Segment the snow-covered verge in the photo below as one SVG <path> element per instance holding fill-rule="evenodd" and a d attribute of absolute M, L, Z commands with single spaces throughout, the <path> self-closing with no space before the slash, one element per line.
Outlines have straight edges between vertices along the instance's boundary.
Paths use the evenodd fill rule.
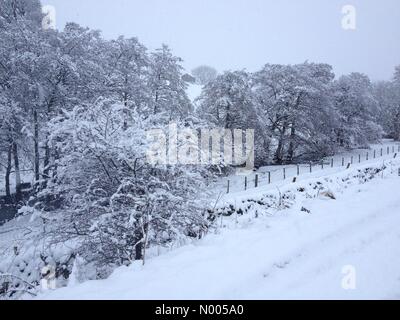
<path fill-rule="evenodd" d="M 349 162 L 352 167 L 362 165 L 376 163 L 378 159 L 382 161 L 393 159 L 395 154 L 399 155 L 400 146 L 399 142 L 389 139 L 383 139 L 380 143 L 374 144 L 370 144 L 368 149 L 355 149 L 338 152 L 333 157 L 328 157 L 322 160 L 323 166 L 319 163 L 312 163 L 312 171 L 310 174 L 310 163 L 305 163 L 299 164 L 298 169 L 296 164 L 286 165 L 273 165 L 261 167 L 253 173 L 245 176 L 233 174 L 222 178 L 218 180 L 215 186 L 216 191 L 225 193 L 227 191 L 228 179 L 229 181 L 229 193 L 235 196 L 245 190 L 244 181 L 247 177 L 247 190 L 255 188 L 255 177 L 258 176 L 258 185 L 272 189 L 276 189 L 277 186 L 284 185 L 296 177 L 297 181 L 312 178 L 317 178 L 321 176 L 328 176 L 345 170 Z M 285 168 L 285 178 L 283 173 Z"/>
<path fill-rule="evenodd" d="M 392 160 L 383 165 L 381 161 L 320 178 L 314 178 L 285 186 L 275 191 L 254 190 L 239 197 L 227 199 L 211 212 L 220 228 L 216 232 L 190 245 L 184 246 L 148 260 L 144 267 L 139 263 L 117 269 L 107 280 L 91 281 L 51 291 L 44 291 L 37 298 L 42 299 L 277 299 L 284 298 L 357 299 L 395 299 L 400 297 L 400 179 L 398 172 L 400 160 Z M 352 290 L 342 286 L 348 270 L 352 270 Z"/>

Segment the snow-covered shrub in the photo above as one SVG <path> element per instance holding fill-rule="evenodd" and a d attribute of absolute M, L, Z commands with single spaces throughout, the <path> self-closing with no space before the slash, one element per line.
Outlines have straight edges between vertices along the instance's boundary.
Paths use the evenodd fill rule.
<path fill-rule="evenodd" d="M 57 151 L 58 156 L 56 174 L 44 190 L 39 193 L 34 201 L 36 209 L 58 213 L 53 215 L 56 227 L 49 233 L 55 243 L 74 240 L 77 245 L 75 251 L 84 259 L 98 268 L 100 277 L 106 276 L 115 266 L 130 264 L 133 260 L 144 259 L 146 248 L 153 245 L 164 245 L 187 238 L 199 238 L 207 231 L 208 223 L 204 212 L 205 204 L 203 195 L 208 169 L 192 165 L 151 165 L 146 158 L 147 143 L 146 138 L 146 130 L 153 119 L 144 120 L 138 115 L 129 118 L 136 119 L 126 127 L 124 107 L 104 99 L 93 106 L 78 107 L 54 121 L 51 139 L 53 148 Z M 54 199 L 57 199 L 58 207 L 54 207 Z"/>

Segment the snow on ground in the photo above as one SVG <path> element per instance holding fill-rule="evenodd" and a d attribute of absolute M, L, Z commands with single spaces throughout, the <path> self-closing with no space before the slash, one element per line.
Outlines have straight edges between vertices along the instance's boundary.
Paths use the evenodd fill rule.
<path fill-rule="evenodd" d="M 369 181 L 368 175 L 362 175 L 354 168 L 319 179 L 312 178 L 293 184 L 287 184 L 281 192 L 296 191 L 291 208 L 278 211 L 270 207 L 255 219 L 254 213 L 241 216 L 224 217 L 221 221 L 222 228 L 216 234 L 210 234 L 200 241 L 184 246 L 148 260 L 145 266 L 138 264 L 117 269 L 109 279 L 89 282 L 42 293 L 38 299 L 306 299 L 310 298 L 329 299 L 400 299 L 400 178 L 397 173 L 400 166 L 400 159 L 386 161 L 387 169 L 377 174 Z M 345 290 L 341 285 L 345 276 L 342 272 L 345 265 L 355 269 L 355 289 Z M 310 196 L 314 187 L 322 184 L 335 194 L 336 200 L 325 197 L 318 191 L 317 196 Z M 261 199 L 268 196 L 268 192 L 257 189 L 242 197 Z M 382 160 L 376 160 L 360 169 L 382 167 Z M 300 187 L 309 188 L 311 193 L 298 191 Z M 232 198 L 225 201 L 238 202 Z M 309 212 L 300 210 L 305 207 Z"/>

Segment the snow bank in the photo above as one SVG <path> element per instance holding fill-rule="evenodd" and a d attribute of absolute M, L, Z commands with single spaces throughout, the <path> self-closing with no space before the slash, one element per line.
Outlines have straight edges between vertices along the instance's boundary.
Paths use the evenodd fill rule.
<path fill-rule="evenodd" d="M 42 293 L 38 299 L 281 299 L 297 299 L 318 298 L 323 299 L 400 298 L 400 230 L 400 198 L 398 192 L 400 185 L 400 178 L 397 173 L 400 166 L 400 160 L 393 160 L 383 165 L 379 163 L 321 178 L 288 185 L 274 192 L 246 194 L 242 199 L 231 199 L 220 205 L 212 214 L 220 226 L 216 232 L 193 244 L 181 247 L 149 260 L 144 267 L 137 263 L 129 267 L 118 268 L 108 280 L 91 281 L 75 286 Z M 347 290 L 342 285 L 348 265 L 355 269 L 355 288 Z"/>
<path fill-rule="evenodd" d="M 378 174 L 384 171 L 388 166 L 384 163 L 377 162 L 374 164 L 364 165 L 354 169 L 344 171 L 323 177 L 306 179 L 299 182 L 289 183 L 280 186 L 275 186 L 275 190 L 264 191 L 263 189 L 254 189 L 238 194 L 233 197 L 229 196 L 213 210 L 209 210 L 210 219 L 214 219 L 219 216 L 243 215 L 249 213 L 253 214 L 256 218 L 260 214 L 268 213 L 270 208 L 279 210 L 289 208 L 299 202 L 298 199 L 310 199 L 319 197 L 326 198 L 335 198 L 335 193 L 341 193 L 351 185 L 368 182 Z M 394 160 L 387 163 L 393 171 L 392 166 L 400 160 Z"/>

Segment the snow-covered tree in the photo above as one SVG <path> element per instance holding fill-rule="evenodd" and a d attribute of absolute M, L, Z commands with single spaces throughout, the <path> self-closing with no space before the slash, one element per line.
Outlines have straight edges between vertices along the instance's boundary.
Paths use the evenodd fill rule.
<path fill-rule="evenodd" d="M 373 93 L 376 100 L 377 100 L 379 111 L 377 115 L 377 121 L 382 127 L 386 136 L 392 138 L 399 139 L 400 135 L 395 133 L 400 131 L 396 126 L 399 120 L 398 116 L 400 116 L 399 101 L 399 90 L 393 82 L 387 81 L 381 81 L 373 85 L 374 90 Z"/>
<path fill-rule="evenodd" d="M 129 111 L 133 110 L 141 112 L 149 111 L 148 109 L 150 102 L 150 92 L 147 83 L 150 62 L 145 48 L 136 38 L 126 39 L 120 36 L 117 40 L 113 40 L 107 44 L 105 66 L 107 77 L 107 88 L 112 96 L 114 94 L 116 99 L 122 102 L 125 107 L 126 116 L 129 116 Z"/>
<path fill-rule="evenodd" d="M 211 123 L 217 126 L 228 129 L 251 127 L 254 128 L 256 120 L 256 111 L 254 107 L 253 94 L 252 94 L 250 78 L 249 74 L 243 71 L 238 71 L 234 72 L 226 72 L 205 86 L 201 95 L 198 99 L 200 107 L 197 111 L 199 115 L 206 119 Z"/>
<path fill-rule="evenodd" d="M 215 69 L 209 66 L 203 65 L 192 70 L 191 73 L 194 77 L 196 79 L 196 83 L 200 85 L 205 85 L 210 82 L 214 80 L 217 77 L 218 73 Z"/>
<path fill-rule="evenodd" d="M 0 16 L 0 42 L 2 50 L 0 52 L 0 86 L 3 92 L 4 106 L 4 117 L 1 126 L 7 133 L 4 141 L 11 146 L 14 161 L 14 167 L 16 174 L 16 183 L 17 199 L 19 198 L 20 172 L 20 149 L 29 139 L 28 127 L 34 128 L 33 143 L 34 147 L 35 169 L 38 173 L 39 151 L 39 134 L 37 129 L 39 125 L 38 114 L 38 102 L 41 98 L 40 82 L 43 72 L 42 68 L 44 64 L 42 52 L 47 48 L 46 43 L 41 43 L 41 22 L 42 16 L 40 2 L 35 0 L 6 0 L 1 3 Z"/>
<path fill-rule="evenodd" d="M 218 76 L 215 80 L 210 82 L 205 85 L 201 94 L 197 101 L 199 106 L 196 111 L 199 116 L 214 127 L 232 130 L 237 129 L 245 130 L 249 129 L 254 130 L 255 140 L 255 154 L 256 166 L 265 163 L 265 155 L 268 154 L 269 142 L 269 137 L 264 122 L 263 114 L 257 108 L 254 98 L 254 94 L 252 90 L 251 75 L 244 71 L 236 71 L 234 72 L 226 72 Z"/>
<path fill-rule="evenodd" d="M 0 29 L 6 29 L 12 24 L 18 21 L 25 20 L 23 21 L 28 22 L 31 26 L 36 28 L 41 26 L 42 19 L 44 16 L 42 13 L 40 1 L 38 0 L 1 0 L 0 5 Z"/>
<path fill-rule="evenodd" d="M 400 84 L 400 65 L 396 67 L 395 70 L 394 79 L 395 83 Z"/>
<path fill-rule="evenodd" d="M 174 56 L 168 46 L 164 45 L 151 54 L 150 59 L 149 87 L 151 91 L 151 114 L 158 115 L 167 122 L 173 119 L 183 119 L 191 112 L 193 108 L 189 99 L 186 94 L 187 84 L 182 78 L 184 68 L 181 65 L 182 59 Z"/>
<path fill-rule="evenodd" d="M 377 115 L 377 121 L 383 128 L 386 136 L 400 141 L 400 68 L 397 66 L 395 73 L 393 81 L 383 81 L 373 84 L 374 91 L 373 92 L 374 96 L 377 101 L 379 107 L 379 111 Z"/>
<path fill-rule="evenodd" d="M 48 211 L 59 212 L 60 216 L 54 239 L 61 242 L 67 239 L 73 239 L 81 244 L 76 249 L 81 256 L 101 270 L 143 259 L 146 248 L 155 245 L 162 246 L 189 237 L 199 237 L 207 230 L 203 193 L 207 173 L 204 168 L 196 166 L 167 165 L 163 164 L 157 165 L 148 162 L 146 155 L 149 146 L 146 142 L 146 130 L 155 121 L 149 118 L 145 120 L 137 113 L 125 127 L 125 117 L 120 111 L 124 109 L 124 104 L 116 104 L 108 99 L 102 99 L 95 104 L 79 106 L 52 121 L 51 139 L 52 145 L 59 155 L 57 176 L 44 190 L 40 192 L 34 202 L 35 207 Z"/>
<path fill-rule="evenodd" d="M 331 66 L 323 64 L 305 63 L 298 65 L 267 65 L 254 75 L 254 81 L 255 93 L 258 107 L 266 120 L 265 125 L 268 126 L 274 141 L 275 149 L 273 158 L 276 163 L 291 162 L 296 158 L 317 158 L 334 152 L 332 142 L 332 127 L 335 123 L 330 100 L 329 87 L 334 77 Z"/>
<path fill-rule="evenodd" d="M 381 138 L 382 133 L 382 129 L 377 123 L 376 118 L 378 109 L 378 105 L 373 93 L 372 85 L 370 79 L 366 75 L 358 73 L 352 73 L 352 74 L 340 77 L 335 83 L 333 87 L 335 96 L 335 107 L 339 115 L 339 120 L 340 126 L 336 129 L 337 139 L 340 146 L 349 147 L 353 147 L 360 146 L 365 147 L 369 143 L 374 142 Z"/>

